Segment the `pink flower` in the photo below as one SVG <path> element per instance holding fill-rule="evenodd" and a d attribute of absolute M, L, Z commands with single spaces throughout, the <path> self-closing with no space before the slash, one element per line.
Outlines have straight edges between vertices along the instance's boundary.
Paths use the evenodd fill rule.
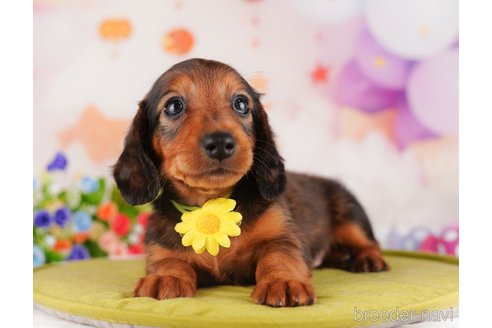
<path fill-rule="evenodd" d="M 115 244 L 109 249 L 109 255 L 117 257 L 118 256 L 123 256 L 128 255 L 128 247 L 125 243 L 119 242 Z"/>
<path fill-rule="evenodd" d="M 104 233 L 103 233 L 99 239 L 98 244 L 101 249 L 107 252 L 116 245 L 119 241 L 119 239 L 117 235 L 112 231 L 108 231 Z"/>

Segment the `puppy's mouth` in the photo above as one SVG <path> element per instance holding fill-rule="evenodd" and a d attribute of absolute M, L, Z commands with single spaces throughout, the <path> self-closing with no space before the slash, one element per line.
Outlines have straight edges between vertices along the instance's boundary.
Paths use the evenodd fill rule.
<path fill-rule="evenodd" d="M 172 162 L 168 161 L 169 168 L 167 171 L 168 176 L 192 188 L 211 190 L 230 188 L 237 184 L 240 180 L 247 172 L 251 166 L 252 161 L 249 156 L 244 156 L 240 158 L 235 156 L 221 161 L 212 160 L 205 157 L 196 158 L 191 156 L 187 153 L 182 156 L 176 156 Z"/>
<path fill-rule="evenodd" d="M 174 178 L 175 178 L 191 186 L 200 186 L 203 184 L 209 185 L 211 183 L 220 187 L 229 187 L 232 180 L 237 180 L 242 174 L 236 170 L 231 169 L 228 165 L 219 164 L 211 167 L 207 167 L 200 170 L 191 170 L 178 166 L 173 174 Z"/>
<path fill-rule="evenodd" d="M 214 178 L 230 176 L 234 175 L 238 175 L 238 172 L 227 167 L 223 166 L 216 166 L 218 167 L 208 168 L 207 169 L 197 172 L 192 172 L 180 171 L 186 176 L 196 179 L 204 179 L 212 177 Z"/>
<path fill-rule="evenodd" d="M 215 168 L 208 170 L 201 174 L 203 176 L 218 176 L 231 174 L 235 174 L 235 172 L 223 167 L 219 167 Z"/>
<path fill-rule="evenodd" d="M 220 190 L 233 187 L 238 182 L 241 177 L 241 175 L 234 171 L 223 167 L 215 167 L 217 168 L 208 169 L 201 172 L 187 173 L 183 171 L 176 171 L 173 178 L 178 182 L 203 194 L 213 194 Z"/>

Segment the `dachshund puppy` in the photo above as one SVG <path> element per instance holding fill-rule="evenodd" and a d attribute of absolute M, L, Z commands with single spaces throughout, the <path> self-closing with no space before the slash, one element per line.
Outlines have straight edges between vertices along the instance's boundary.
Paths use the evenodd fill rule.
<path fill-rule="evenodd" d="M 277 150 L 266 114 L 260 101 L 260 95 L 232 68 L 220 62 L 201 59 L 192 59 L 176 64 L 160 76 L 140 104 L 130 130 L 125 140 L 124 149 L 113 169 L 114 178 L 125 200 L 132 205 L 153 202 L 154 211 L 149 220 L 145 241 L 147 255 L 145 276 L 138 281 L 134 296 L 161 299 L 194 296 L 197 287 L 219 284 L 256 284 L 251 296 L 255 303 L 278 307 L 311 305 L 316 299 L 311 280 L 311 269 L 321 267 L 337 268 L 355 272 L 376 272 L 388 269 L 365 212 L 354 196 L 338 182 L 317 177 L 285 172 L 283 160 Z M 191 206 L 201 206 L 208 200 L 221 197 L 230 198 L 237 202 L 235 211 L 242 213 L 241 234 L 232 238 L 230 247 L 221 249 L 216 257 L 207 253 L 197 254 L 191 248 L 182 246 L 181 236 L 174 228 L 181 220 L 181 214 L 171 201 Z"/>

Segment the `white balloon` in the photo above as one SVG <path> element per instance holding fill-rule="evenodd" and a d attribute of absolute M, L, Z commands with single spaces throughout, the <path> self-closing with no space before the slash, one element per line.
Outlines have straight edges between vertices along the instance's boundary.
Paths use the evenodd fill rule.
<path fill-rule="evenodd" d="M 358 15 L 361 11 L 362 6 L 361 4 L 361 0 L 308 0 L 310 1 L 302 0 L 290 0 L 290 2 L 294 8 L 307 17 L 321 23 L 334 23 L 346 21 Z"/>
<path fill-rule="evenodd" d="M 417 119 L 430 130 L 436 133 L 446 135 L 457 135 L 459 126 L 459 54 L 458 50 L 451 50 L 437 55 L 418 63 L 411 71 L 406 88 L 406 92 L 411 110 Z"/>
<path fill-rule="evenodd" d="M 399 56 L 409 59 L 420 59 L 437 53 L 451 46 L 458 36 L 458 0 L 368 0 L 365 13 L 368 26 L 375 38 L 388 50 Z"/>

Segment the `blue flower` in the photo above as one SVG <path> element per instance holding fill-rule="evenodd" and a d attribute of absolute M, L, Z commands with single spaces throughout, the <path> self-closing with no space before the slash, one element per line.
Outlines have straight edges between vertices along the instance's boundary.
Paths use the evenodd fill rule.
<path fill-rule="evenodd" d="M 83 193 L 91 193 L 97 191 L 99 187 L 99 182 L 96 180 L 90 177 L 83 177 L 80 183 L 80 189 L 81 189 Z"/>
<path fill-rule="evenodd" d="M 47 169 L 49 171 L 60 170 L 64 170 L 66 167 L 68 163 L 67 158 L 60 152 L 58 152 L 52 162 L 48 164 Z"/>
<path fill-rule="evenodd" d="M 49 212 L 47 211 L 42 210 L 35 213 L 34 218 L 34 225 L 35 225 L 40 228 L 45 228 L 49 227 L 52 223 L 53 219 Z"/>
<path fill-rule="evenodd" d="M 66 208 L 67 207 L 62 207 L 57 210 L 54 215 L 54 219 L 55 223 L 62 227 L 66 224 L 69 219 L 70 219 L 71 213 L 70 209 Z"/>
<path fill-rule="evenodd" d="M 87 213 L 83 211 L 77 211 L 73 216 L 73 221 L 75 228 L 75 230 L 79 232 L 83 232 L 87 231 L 91 228 L 92 224 L 92 217 Z"/>
<path fill-rule="evenodd" d="M 34 267 L 38 267 L 42 265 L 46 262 L 46 258 L 43 250 L 37 245 L 33 245 L 33 265 Z"/>
<path fill-rule="evenodd" d="M 90 255 L 88 251 L 84 246 L 80 245 L 74 245 L 69 256 L 68 255 L 67 260 L 80 260 L 90 258 Z"/>

